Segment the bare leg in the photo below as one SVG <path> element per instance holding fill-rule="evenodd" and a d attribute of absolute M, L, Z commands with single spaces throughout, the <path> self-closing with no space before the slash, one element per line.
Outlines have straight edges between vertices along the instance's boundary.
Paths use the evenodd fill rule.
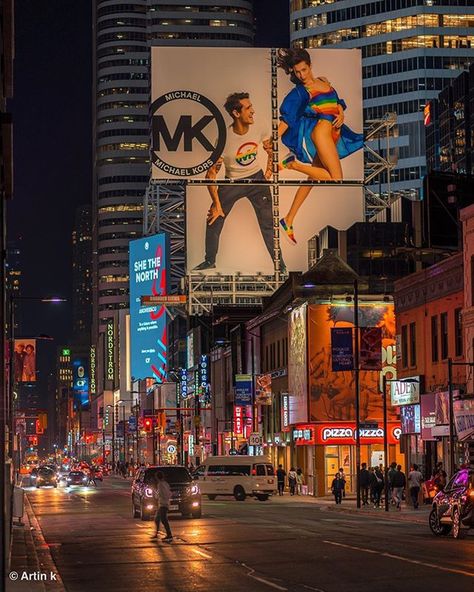
<path fill-rule="evenodd" d="M 299 209 L 311 191 L 313 187 L 309 185 L 304 185 L 299 187 L 296 193 L 288 213 L 284 218 L 287 225 L 289 227 L 293 225 L 293 221 Z"/>
<path fill-rule="evenodd" d="M 322 164 L 329 173 L 332 180 L 342 180 L 343 176 L 340 160 L 332 134 L 333 128 L 332 124 L 326 120 L 320 120 L 315 127 L 311 135 L 313 141 L 316 147 L 317 153 Z"/>
<path fill-rule="evenodd" d="M 316 166 L 308 164 L 302 163 L 299 161 L 294 161 L 285 166 L 286 168 L 300 172 L 308 176 L 310 180 L 331 180 L 331 176 L 326 168 L 320 166 Z"/>

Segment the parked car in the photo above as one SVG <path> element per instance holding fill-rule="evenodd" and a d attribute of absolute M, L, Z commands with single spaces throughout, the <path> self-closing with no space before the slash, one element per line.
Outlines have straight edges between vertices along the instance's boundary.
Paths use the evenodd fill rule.
<path fill-rule="evenodd" d="M 202 495 L 207 495 L 210 500 L 215 499 L 217 495 L 222 496 L 234 496 L 237 501 L 244 501 L 247 496 L 254 496 L 260 501 L 266 501 L 272 495 L 276 493 L 276 479 L 273 466 L 265 456 L 259 456 L 237 455 L 233 456 L 210 456 L 193 472 L 194 479 L 198 480 Z"/>
<path fill-rule="evenodd" d="M 58 483 L 57 476 L 56 472 L 50 467 L 43 466 L 38 469 L 36 480 L 36 488 L 40 488 L 42 486 L 53 485 L 56 489 Z"/>
<path fill-rule="evenodd" d="M 67 486 L 73 486 L 78 485 L 83 486 L 87 486 L 89 479 L 85 472 L 77 470 L 69 472 L 67 479 Z"/>
<path fill-rule="evenodd" d="M 162 471 L 170 487 L 172 494 L 169 509 L 169 513 L 179 512 L 184 516 L 190 515 L 195 518 L 201 518 L 201 497 L 199 486 L 194 482 L 186 467 L 174 465 L 158 466 L 139 469 L 133 482 L 131 492 L 133 517 L 145 520 L 153 518 L 156 513 L 157 505 L 156 493 L 157 481 L 156 472 Z"/>
<path fill-rule="evenodd" d="M 429 516 L 429 525 L 432 532 L 437 536 L 446 535 L 452 532 L 454 538 L 459 539 L 464 537 L 469 529 L 474 527 L 474 470 L 470 469 L 461 469 L 452 477 L 443 490 L 438 493 L 433 500 L 432 509 Z"/>
<path fill-rule="evenodd" d="M 38 468 L 36 467 L 35 467 L 31 469 L 29 477 L 30 477 L 30 486 L 34 486 L 36 483 L 37 476 L 38 472 Z"/>

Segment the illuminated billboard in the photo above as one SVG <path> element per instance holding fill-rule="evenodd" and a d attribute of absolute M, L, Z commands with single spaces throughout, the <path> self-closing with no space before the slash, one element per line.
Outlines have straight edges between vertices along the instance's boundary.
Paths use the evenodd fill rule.
<path fill-rule="evenodd" d="M 344 302 L 339 303 L 308 305 L 308 364 L 309 370 L 310 420 L 318 422 L 355 420 L 355 392 L 354 371 L 333 371 L 331 357 L 331 328 L 350 328 L 354 331 L 354 307 Z M 394 308 L 391 303 L 365 303 L 359 305 L 359 324 L 360 328 L 380 327 L 382 339 L 382 370 L 360 370 L 360 421 L 379 420 L 383 417 L 383 400 L 382 395 L 383 375 L 389 380 L 396 379 L 395 321 Z M 389 407 L 389 421 L 396 420 L 395 408 Z"/>
<path fill-rule="evenodd" d="M 36 382 L 36 339 L 14 339 L 14 350 L 13 354 L 14 360 L 14 376 L 15 382 Z"/>
<path fill-rule="evenodd" d="M 307 269 L 307 241 L 327 225 L 344 229 L 363 218 L 363 195 L 361 186 L 317 186 L 313 183 L 347 180 L 362 181 L 363 173 L 361 54 L 359 50 L 279 50 L 238 48 L 182 48 L 152 47 L 152 178 L 202 180 L 204 185 L 187 185 L 187 271 L 229 273 L 272 274 L 274 270 L 275 238 L 279 232 L 283 263 L 289 271 Z M 289 62 L 305 66 L 296 79 L 288 70 Z M 202 77 L 202 63 L 215 74 L 211 77 Z"/>
<path fill-rule="evenodd" d="M 72 365 L 73 377 L 73 384 L 74 406 L 76 410 L 82 409 L 83 410 L 89 408 L 89 359 L 85 356 L 73 357 Z"/>
<path fill-rule="evenodd" d="M 153 378 L 158 382 L 162 382 L 166 379 L 167 365 L 167 327 L 166 310 L 164 306 L 141 306 L 141 296 L 166 295 L 168 283 L 168 237 L 164 232 L 133 241 L 129 242 L 130 290 L 131 374 L 134 380 L 149 378 Z"/>

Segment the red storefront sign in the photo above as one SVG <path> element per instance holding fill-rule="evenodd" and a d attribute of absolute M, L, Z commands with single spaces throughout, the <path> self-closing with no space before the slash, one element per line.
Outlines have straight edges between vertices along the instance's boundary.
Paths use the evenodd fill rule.
<path fill-rule="evenodd" d="M 242 435 L 243 433 L 244 426 L 243 419 L 243 407 L 241 406 L 235 406 L 234 409 L 234 432 L 238 435 Z"/>
<path fill-rule="evenodd" d="M 356 445 L 355 432 L 356 426 L 355 422 L 332 422 L 323 424 L 300 424 L 296 425 L 293 431 L 293 439 L 296 445 Z M 384 431 L 382 425 L 376 428 L 361 428 L 360 433 L 360 442 L 362 445 L 373 444 L 383 444 L 384 438 Z M 398 444 L 401 433 L 400 423 L 388 423 L 388 444 Z"/>

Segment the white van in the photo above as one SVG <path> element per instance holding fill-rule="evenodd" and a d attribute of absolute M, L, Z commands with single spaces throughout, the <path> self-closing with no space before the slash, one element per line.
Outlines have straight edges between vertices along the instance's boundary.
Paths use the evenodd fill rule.
<path fill-rule="evenodd" d="M 212 500 L 218 496 L 234 496 L 237 501 L 244 501 L 247 496 L 253 496 L 261 501 L 265 501 L 276 492 L 276 479 L 273 466 L 265 456 L 254 456 L 237 455 L 233 456 L 210 456 L 193 473 L 194 478 L 198 480 L 201 493 Z"/>

